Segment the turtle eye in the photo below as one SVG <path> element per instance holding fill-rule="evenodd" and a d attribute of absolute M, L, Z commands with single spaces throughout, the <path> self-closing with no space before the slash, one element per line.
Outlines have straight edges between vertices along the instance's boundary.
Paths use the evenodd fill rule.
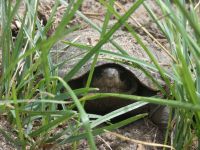
<path fill-rule="evenodd" d="M 99 68 L 95 68 L 93 75 L 93 78 L 99 78 L 102 74 L 102 69 Z M 89 75 L 89 74 L 88 73 L 88 75 Z"/>
<path fill-rule="evenodd" d="M 120 72 L 120 80 L 123 81 L 127 80 L 127 76 L 126 72 Z"/>

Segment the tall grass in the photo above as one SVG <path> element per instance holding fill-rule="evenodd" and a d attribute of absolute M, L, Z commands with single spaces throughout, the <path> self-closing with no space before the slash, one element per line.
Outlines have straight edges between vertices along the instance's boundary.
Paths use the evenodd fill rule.
<path fill-rule="evenodd" d="M 113 130 L 145 116 L 147 114 L 138 115 L 118 123 L 100 128 L 96 127 L 100 124 L 122 114 L 149 103 L 171 106 L 174 110 L 173 120 L 168 123 L 175 122 L 171 138 L 173 147 L 177 149 L 189 149 L 196 137 L 200 139 L 200 75 L 200 51 L 199 40 L 200 32 L 199 17 L 196 12 L 194 5 L 190 5 L 190 11 L 185 7 L 186 3 L 181 0 L 174 1 L 173 7 L 170 1 L 165 1 L 157 0 L 157 3 L 160 7 L 165 18 L 159 20 L 148 5 L 142 0 L 136 1 L 128 11 L 122 17 L 113 9 L 114 1 L 110 0 L 108 3 L 103 0 L 99 1 L 107 8 L 107 12 L 102 29 L 97 26 L 81 13 L 78 9 L 83 0 L 71 1 L 69 5 L 64 1 L 56 1 L 52 13 L 45 27 L 41 26 L 37 17 L 38 1 L 25 1 L 27 9 L 23 18 L 16 14 L 21 0 L 18 0 L 13 7 L 11 1 L 2 0 L 0 13 L 1 15 L 1 35 L 0 48 L 2 52 L 2 59 L 0 81 L 0 93 L 1 97 L 0 104 L 0 112 L 12 118 L 13 122 L 13 126 L 17 132 L 17 138 L 14 146 L 24 149 L 29 145 L 32 149 L 36 149 L 44 147 L 50 143 L 54 146 L 60 146 L 66 143 L 74 143 L 72 148 L 76 149 L 77 141 L 87 138 L 89 145 L 91 149 L 96 149 L 94 138 L 95 135 L 102 133 L 106 130 Z M 93 68 L 98 58 L 99 52 L 113 57 L 120 63 L 125 63 L 131 67 L 136 66 L 144 72 L 166 96 L 166 99 L 142 97 L 138 96 L 108 93 L 100 93 L 91 95 L 87 95 L 88 90 L 94 90 L 89 88 L 93 72 L 92 68 L 88 80 L 86 88 L 73 90 L 69 87 L 67 83 L 89 59 L 95 56 L 93 62 Z M 63 79 L 58 76 L 55 66 L 52 65 L 50 51 L 52 46 L 68 34 L 79 28 L 79 26 L 74 26 L 70 28 L 65 28 L 76 13 L 91 26 L 101 33 L 100 41 L 93 47 L 77 43 L 66 42 L 67 44 L 78 47 L 85 50 L 86 54 L 68 74 Z M 170 53 L 175 60 L 171 65 L 173 71 L 172 75 L 163 69 L 149 50 L 134 30 L 125 22 L 142 3 L 148 12 L 170 44 Z M 95 116 L 97 119 L 91 121 L 80 102 L 108 96 L 121 97 L 125 99 L 137 100 L 138 102 L 112 112 L 104 116 Z M 149 64 L 133 56 L 129 56 L 111 37 L 123 24 L 137 41 L 152 60 L 153 64 Z M 67 7 L 62 19 L 55 32 L 51 37 L 45 36 L 51 27 L 56 10 L 60 3 L 65 4 Z M 21 22 L 21 27 L 15 41 L 13 40 L 10 26 L 15 17 Z M 171 92 L 166 91 L 150 74 L 149 70 L 153 70 L 159 72 Z M 109 41 L 118 49 L 120 53 L 116 53 L 100 49 L 105 42 Z M 111 13 L 119 20 L 111 30 L 106 30 Z M 68 108 L 61 111 L 57 111 L 57 104 L 68 104 L 71 103 L 77 108 L 77 111 Z M 55 133 L 56 129 L 61 123 L 67 126 L 60 132 Z M 9 135 L 0 128 L 0 132 L 10 141 Z M 67 92 L 60 94 L 61 87 L 65 88 Z M 77 97 L 80 93 L 85 96 L 80 99 Z M 73 102 L 64 101 L 70 97 Z M 35 122 L 39 120 L 41 124 L 36 126 Z"/>
<path fill-rule="evenodd" d="M 149 8 L 147 4 L 145 4 L 146 8 L 157 23 L 158 26 L 166 37 L 170 44 L 170 48 L 171 52 L 176 59 L 176 61 L 172 65 L 174 77 L 172 80 L 174 85 L 170 87 L 171 94 L 172 94 L 176 101 L 190 103 L 199 106 L 200 102 L 199 87 L 200 52 L 199 38 L 200 34 L 200 17 L 197 10 L 194 9 L 199 7 L 196 2 L 196 7 L 194 3 L 187 3 L 184 1 L 178 0 L 174 1 L 174 5 L 168 1 L 165 3 L 159 0 L 157 0 L 158 5 L 161 7 L 163 15 L 166 15 L 167 17 L 160 21 L 156 19 L 156 17 Z M 174 117 L 174 121 L 176 122 L 173 133 L 173 145 L 178 149 L 191 149 L 192 142 L 194 142 L 194 139 L 200 139 L 200 124 L 199 119 L 200 115 L 199 111 L 194 111 L 194 109 L 186 110 L 181 107 L 175 109 Z"/>

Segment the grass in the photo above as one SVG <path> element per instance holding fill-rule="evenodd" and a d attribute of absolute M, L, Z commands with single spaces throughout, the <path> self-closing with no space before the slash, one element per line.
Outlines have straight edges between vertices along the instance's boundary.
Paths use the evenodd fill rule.
<path fill-rule="evenodd" d="M 146 114 L 138 115 L 117 123 L 105 126 L 100 128 L 98 125 L 124 113 L 148 103 L 152 103 L 169 106 L 173 111 L 169 124 L 176 122 L 171 137 L 171 145 L 176 149 L 191 149 L 195 138 L 200 139 L 200 43 L 200 23 L 198 14 L 199 4 L 191 3 L 187 9 L 185 0 L 175 0 L 173 4 L 169 1 L 155 0 L 161 9 L 163 18 L 159 19 L 148 4 L 142 0 L 137 1 L 121 16 L 113 9 L 113 5 L 118 5 L 112 0 L 108 2 L 101 0 L 100 1 L 107 9 L 103 26 L 99 27 L 85 16 L 78 10 L 83 0 L 72 1 L 68 4 L 64 1 L 56 1 L 46 25 L 42 27 L 37 17 L 38 1 L 26 1 L 26 13 L 22 18 L 16 14 L 19 8 L 20 0 L 17 0 L 13 7 L 11 1 L 2 0 L 0 4 L 1 23 L 0 48 L 2 52 L 0 84 L 0 112 L 12 120 L 12 124 L 17 134 L 17 138 L 13 144 L 17 147 L 24 149 L 28 146 L 32 149 L 36 149 L 44 147 L 49 143 L 53 143 L 54 146 L 60 146 L 66 143 L 73 143 L 73 148 L 76 149 L 79 140 L 86 138 L 91 149 L 97 149 L 93 137 L 108 130 L 113 130 L 145 116 Z M 144 72 L 148 78 L 152 80 L 166 98 L 147 97 L 143 97 L 131 95 L 108 93 L 99 93 L 91 95 L 86 94 L 90 91 L 95 89 L 90 88 L 91 79 L 93 74 L 94 68 L 100 54 L 105 54 L 109 60 L 113 60 L 139 69 Z M 65 41 L 66 44 L 83 49 L 86 54 L 68 74 L 63 79 L 58 76 L 58 66 L 53 66 L 50 51 L 53 45 L 59 41 L 68 34 L 79 29 L 79 26 L 74 26 L 66 29 L 65 27 L 71 22 L 75 13 L 93 28 L 100 32 L 101 37 L 98 43 L 94 46 L 88 46 L 83 44 Z M 170 49 L 169 54 L 173 61 L 171 65 L 172 73 L 168 72 L 161 67 L 149 49 L 143 42 L 132 27 L 125 22 L 140 5 L 143 5 L 167 40 L 170 45 Z M 82 102 L 110 96 L 117 97 L 121 97 L 125 99 L 137 100 L 138 102 L 112 112 L 103 116 L 95 116 L 96 120 L 90 120 L 90 118 L 83 108 Z M 151 64 L 130 55 L 113 40 L 112 36 L 123 24 L 144 50 L 154 64 Z M 72 90 L 67 83 L 80 69 L 89 59 L 93 59 L 92 68 L 85 88 Z M 64 4 L 67 8 L 60 23 L 52 36 L 47 37 L 47 33 L 51 28 L 56 10 L 60 3 Z M 15 41 L 12 37 L 12 32 L 10 27 L 15 17 L 22 24 Z M 168 92 L 159 82 L 154 79 L 149 72 L 153 70 L 160 74 L 169 90 Z M 101 48 L 108 40 L 119 50 L 118 54 Z M 70 103 L 77 108 L 77 111 L 68 108 L 61 111 L 57 111 L 57 104 L 63 104 Z M 119 20 L 110 30 L 107 30 L 109 19 L 112 14 Z M 66 124 L 68 127 L 52 135 L 60 124 Z M 0 132 L 9 141 L 13 142 L 8 133 L 0 128 Z M 59 90 L 64 87 L 66 92 L 62 94 Z M 36 126 L 35 122 L 39 120 L 41 125 Z M 70 97 L 72 101 L 65 101 L 66 97 Z M 85 95 L 82 98 L 78 99 L 79 94 Z M 167 134 L 171 133 L 170 125 Z M 83 130 L 80 134 L 80 129 Z"/>

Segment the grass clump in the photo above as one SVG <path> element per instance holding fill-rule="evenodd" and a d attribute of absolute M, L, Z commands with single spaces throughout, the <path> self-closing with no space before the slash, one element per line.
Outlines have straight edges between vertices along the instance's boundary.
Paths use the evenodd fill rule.
<path fill-rule="evenodd" d="M 147 103 L 152 103 L 169 106 L 174 109 L 170 120 L 167 134 L 171 137 L 171 145 L 177 149 L 189 149 L 194 142 L 194 138 L 200 139 L 200 60 L 200 49 L 199 42 L 200 32 L 199 17 L 197 11 L 199 6 L 192 3 L 187 4 L 182 0 L 175 0 L 173 4 L 169 1 L 156 0 L 164 16 L 162 20 L 158 19 L 146 2 L 143 0 L 136 1 L 121 17 L 112 7 L 117 4 L 112 0 L 108 2 L 101 0 L 99 1 L 108 9 L 101 29 L 81 13 L 78 9 L 82 5 L 83 0 L 72 1 L 68 4 L 64 1 L 56 1 L 51 14 L 45 26 L 41 25 L 37 13 L 39 1 L 25 1 L 26 10 L 23 16 L 17 15 L 21 0 L 16 0 L 15 5 L 10 1 L 4 0 L 0 3 L 1 25 L 1 36 L 0 47 L 2 54 L 0 81 L 0 113 L 11 117 L 17 133 L 17 142 L 14 142 L 15 146 L 24 149 L 28 146 L 32 149 L 44 148 L 51 143 L 52 147 L 60 146 L 66 143 L 73 143 L 73 148 L 77 149 L 77 141 L 87 137 L 89 145 L 91 149 L 97 149 L 94 140 L 94 136 L 104 132 L 106 130 L 110 130 L 118 128 L 147 115 L 146 114 L 138 115 L 118 123 L 99 128 L 95 128 L 100 124 L 122 114 Z M 152 80 L 165 97 L 164 99 L 152 97 L 150 98 L 131 95 L 108 93 L 99 93 L 91 95 L 86 94 L 91 90 L 90 85 L 95 65 L 98 59 L 100 53 L 111 56 L 121 63 L 139 68 L 142 71 Z M 92 27 L 101 33 L 101 37 L 98 43 L 94 47 L 76 43 L 64 42 L 70 45 L 85 49 L 86 54 L 76 65 L 63 79 L 58 76 L 58 72 L 59 66 L 54 66 L 51 59 L 51 50 L 52 46 L 68 34 L 80 28 L 76 25 L 66 29 L 66 27 L 76 14 L 79 16 Z M 173 61 L 171 65 L 172 70 L 171 74 L 162 68 L 150 50 L 143 42 L 134 29 L 126 22 L 134 12 L 140 5 L 144 5 L 149 14 L 155 22 L 160 30 L 166 38 L 170 46 L 169 54 Z M 108 96 L 117 97 L 122 97 L 125 99 L 135 100 L 139 101 L 123 109 L 119 109 L 104 116 L 96 116 L 97 120 L 91 120 L 85 111 L 80 101 L 85 101 Z M 148 63 L 131 56 L 116 43 L 111 37 L 123 24 L 144 50 L 149 57 L 153 64 Z M 73 90 L 67 83 L 89 59 L 93 59 L 92 68 L 85 88 Z M 53 24 L 53 18 L 60 3 L 65 4 L 66 8 L 62 19 L 54 33 L 49 38 L 47 35 Z M 11 24 L 16 18 L 21 25 L 15 40 L 12 36 Z M 154 78 L 150 73 L 151 70 L 157 71 L 164 81 L 169 90 L 167 90 L 158 82 Z M 119 53 L 110 52 L 100 48 L 109 40 L 119 51 Z M 57 104 L 68 104 L 71 103 L 77 108 L 77 111 L 68 108 L 60 111 L 57 110 Z M 114 15 L 118 20 L 110 30 L 107 30 L 110 15 Z M 55 132 L 57 127 L 62 124 L 67 126 L 61 131 Z M 9 135 L 0 128 L 0 132 L 10 141 Z M 61 94 L 60 92 L 63 87 L 67 93 Z M 79 101 L 78 97 L 80 94 L 85 95 Z M 66 101 L 66 97 L 70 97 L 73 101 Z M 173 122 L 175 122 L 175 126 L 169 127 Z M 38 119 L 40 124 L 36 125 Z"/>

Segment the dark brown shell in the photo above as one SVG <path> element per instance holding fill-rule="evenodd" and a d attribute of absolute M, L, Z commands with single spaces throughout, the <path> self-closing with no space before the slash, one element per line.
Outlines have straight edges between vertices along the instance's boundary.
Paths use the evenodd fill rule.
<path fill-rule="evenodd" d="M 67 45 L 60 41 L 60 42 L 56 44 L 53 48 L 51 52 L 52 52 L 54 62 L 56 62 L 56 59 L 60 62 L 65 60 L 66 62 L 59 70 L 59 75 L 62 77 L 68 73 L 86 53 L 88 51 L 86 50 L 82 50 L 78 48 L 70 46 L 71 47 L 67 47 Z M 148 57 L 148 56 L 141 47 L 136 41 L 130 34 L 130 33 L 120 30 L 113 35 L 113 37 L 114 41 L 120 45 L 130 56 L 133 56 L 143 60 L 147 62 L 151 63 L 149 58 Z M 93 29 L 86 29 L 82 30 L 76 31 L 68 35 L 67 36 L 64 40 L 69 41 L 74 41 L 74 40 L 79 43 L 90 45 L 94 46 L 99 40 L 100 34 L 96 31 Z M 162 51 L 157 46 L 149 37 L 143 35 L 141 38 L 146 46 L 151 50 L 154 55 L 154 56 L 158 61 L 164 68 L 168 69 L 168 68 L 170 64 L 170 58 Z M 141 70 L 128 66 L 129 65 L 119 64 L 129 70 L 145 85 L 151 88 L 156 90 L 157 89 Z M 91 66 L 92 60 L 89 60 L 79 71 L 73 78 L 74 79 L 84 75 L 85 74 L 89 71 Z M 99 58 L 97 63 L 96 66 L 100 66 L 105 64 L 108 63 L 118 63 L 116 62 L 110 61 L 103 59 L 105 58 L 109 58 L 110 56 L 103 55 L 99 55 Z M 109 43 L 105 43 L 107 44 L 103 45 L 102 49 L 111 50 L 109 51 L 120 53 L 114 46 Z M 151 73 L 159 82 L 163 83 L 158 73 L 151 71 Z M 55 57 L 57 54 L 57 58 Z"/>

